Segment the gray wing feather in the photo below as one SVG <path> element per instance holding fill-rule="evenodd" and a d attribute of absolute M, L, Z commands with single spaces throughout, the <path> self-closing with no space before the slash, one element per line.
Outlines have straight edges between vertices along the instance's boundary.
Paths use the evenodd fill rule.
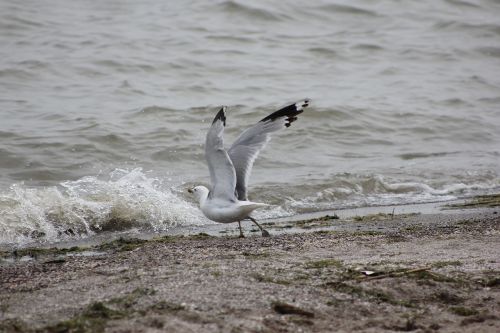
<path fill-rule="evenodd" d="M 206 136 L 205 153 L 210 173 L 212 188 L 211 187 L 210 197 L 215 198 L 224 199 L 232 201 L 236 200 L 235 190 L 236 184 L 236 173 L 232 162 L 224 148 L 223 134 L 225 123 L 225 107 L 223 107 L 216 116 Z"/>
<path fill-rule="evenodd" d="M 297 119 L 297 115 L 304 111 L 302 110 L 309 105 L 309 100 L 307 99 L 287 106 L 271 114 L 243 132 L 240 135 L 229 149 L 228 154 L 234 166 L 236 174 L 236 191 L 239 200 L 247 200 L 247 187 L 253 164 L 259 153 L 271 139 L 271 133 L 290 126 L 291 123 Z"/>

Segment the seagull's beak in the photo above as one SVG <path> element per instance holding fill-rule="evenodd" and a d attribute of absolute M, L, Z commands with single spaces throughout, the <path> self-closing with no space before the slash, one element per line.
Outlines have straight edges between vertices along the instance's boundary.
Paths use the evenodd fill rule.
<path fill-rule="evenodd" d="M 190 193 L 193 193 L 193 191 L 194 193 L 193 188 L 188 188 L 188 190 L 186 190 Z"/>

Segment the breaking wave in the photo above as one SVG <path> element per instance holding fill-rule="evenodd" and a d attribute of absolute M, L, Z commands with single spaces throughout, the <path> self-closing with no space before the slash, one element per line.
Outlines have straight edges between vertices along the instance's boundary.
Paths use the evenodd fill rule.
<path fill-rule="evenodd" d="M 285 184 L 275 184 L 256 189 L 253 193 L 261 192 L 257 201 L 261 200 L 275 204 L 275 207 L 267 211 L 255 213 L 256 217 L 261 218 L 277 217 L 324 210 L 354 208 L 372 206 L 394 205 L 449 201 L 469 197 L 475 195 L 500 191 L 500 180 L 495 176 L 487 173 L 476 176 L 482 180 L 474 179 L 462 182 L 443 184 L 412 181 L 400 181 L 386 178 L 380 175 L 337 174 L 327 183 L 313 183 L 296 186 L 289 186 Z"/>
<path fill-rule="evenodd" d="M 12 185 L 7 193 L 0 194 L 0 244 L 21 244 L 35 240 L 52 242 L 68 238 L 83 238 L 104 231 L 118 231 L 134 229 L 160 231 L 179 225 L 197 225 L 207 223 L 193 204 L 183 199 L 181 194 L 174 188 L 166 188 L 159 179 L 149 177 L 140 169 L 129 170 L 116 169 L 103 179 L 95 176 L 88 176 L 75 181 L 68 181 L 56 186 L 37 188 L 30 188 L 21 184 Z"/>

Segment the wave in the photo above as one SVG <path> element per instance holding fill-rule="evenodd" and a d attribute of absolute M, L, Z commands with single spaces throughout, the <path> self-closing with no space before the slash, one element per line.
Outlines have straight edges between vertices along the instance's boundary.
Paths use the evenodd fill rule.
<path fill-rule="evenodd" d="M 413 153 L 408 153 L 400 154 L 397 156 L 404 160 L 411 160 L 415 159 L 424 158 L 441 157 L 449 155 L 457 154 L 460 152 L 433 152 L 429 153 L 417 152 L 411 152 Z"/>
<path fill-rule="evenodd" d="M 500 57 L 500 47 L 486 46 L 485 47 L 481 47 L 476 49 L 477 52 L 483 55 L 491 57 L 498 58 Z"/>
<path fill-rule="evenodd" d="M 12 185 L 7 193 L 0 194 L 0 244 L 21 244 L 33 241 L 52 242 L 70 238 L 84 238 L 103 231 L 118 231 L 134 229 L 160 231 L 179 225 L 203 224 L 207 222 L 192 204 L 182 198 L 174 188 L 163 189 L 160 179 L 149 177 L 139 168 L 130 171 L 119 169 L 114 170 L 104 179 L 94 176 L 85 177 L 75 181 L 64 182 L 57 186 L 37 188 L 30 188 L 21 184 Z"/>
<path fill-rule="evenodd" d="M 23 184 L 12 185 L 8 191 L 0 194 L 0 245 L 21 246 L 35 241 L 53 243 L 66 240 L 86 238 L 104 232 L 161 232 L 175 226 L 203 225 L 210 222 L 203 216 L 193 199 L 187 196 L 184 189 L 191 184 L 185 183 L 173 186 L 151 176 L 138 168 L 133 170 L 117 169 L 105 176 L 87 176 L 75 181 L 67 181 L 51 187 L 29 187 Z M 346 174 L 335 174 L 328 180 L 320 179 L 293 183 L 273 184 L 251 187 L 251 200 L 273 204 L 269 209 L 256 211 L 254 216 L 258 219 L 283 217 L 296 214 L 323 210 L 399 204 L 446 201 L 500 189 L 500 183 L 495 175 L 479 175 L 467 182 L 441 184 L 428 184 L 417 181 L 398 181 L 377 175 Z"/>
<path fill-rule="evenodd" d="M 337 174 L 336 175 L 327 182 L 319 181 L 316 185 L 313 180 L 307 184 L 292 186 L 285 184 L 276 184 L 259 187 L 251 192 L 259 194 L 258 200 L 275 204 L 274 208 L 266 212 L 257 212 L 256 217 L 263 218 L 284 216 L 324 210 L 354 208 L 372 206 L 407 204 L 447 201 L 468 197 L 472 195 L 483 194 L 500 190 L 500 184 L 497 177 L 486 174 L 478 177 L 483 180 L 472 179 L 468 181 L 443 184 L 429 184 L 417 181 L 399 181 L 392 179 L 387 179 L 381 175 Z"/>
<path fill-rule="evenodd" d="M 445 1 L 451 4 L 451 5 L 464 7 L 471 8 L 481 8 L 481 6 L 477 4 L 464 1 L 458 0 L 447 0 Z"/>
<path fill-rule="evenodd" d="M 232 15 L 237 15 L 240 17 L 248 18 L 253 20 L 272 21 L 280 21 L 284 18 L 286 18 L 286 16 L 280 13 L 280 14 L 275 13 L 269 9 L 259 8 L 251 6 L 235 1 L 225 1 L 217 5 L 217 11 L 227 12 Z"/>
<path fill-rule="evenodd" d="M 352 15 L 371 16 L 373 17 L 378 16 L 377 12 L 367 9 L 357 7 L 353 6 L 337 4 L 326 4 L 328 5 L 324 5 L 320 6 L 321 11 L 329 12 L 337 14 L 348 14 Z"/>
<path fill-rule="evenodd" d="M 500 25 L 496 24 L 488 23 L 474 23 L 462 22 L 453 20 L 449 20 L 445 21 L 443 20 L 434 24 L 434 28 L 438 30 L 453 31 L 476 32 L 482 33 L 489 32 L 497 35 L 500 34 Z"/>

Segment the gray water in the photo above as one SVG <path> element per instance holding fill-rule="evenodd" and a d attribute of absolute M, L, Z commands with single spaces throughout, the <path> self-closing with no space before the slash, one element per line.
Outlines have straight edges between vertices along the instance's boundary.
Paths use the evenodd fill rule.
<path fill-rule="evenodd" d="M 500 2 L 495 0 L 371 1 L 210 1 L 17 1 L 0 0 L 0 244 L 22 244 L 34 240 L 52 242 L 64 239 L 87 237 L 103 231 L 145 230 L 162 231 L 176 225 L 202 225 L 208 223 L 184 189 L 194 184 L 209 182 L 203 151 L 205 132 L 220 105 L 228 105 L 226 140 L 228 144 L 245 128 L 280 107 L 308 96 L 313 104 L 288 130 L 278 133 L 257 160 L 251 180 L 250 198 L 275 205 L 256 214 L 257 218 L 278 217 L 327 209 L 450 200 L 500 190 Z"/>

